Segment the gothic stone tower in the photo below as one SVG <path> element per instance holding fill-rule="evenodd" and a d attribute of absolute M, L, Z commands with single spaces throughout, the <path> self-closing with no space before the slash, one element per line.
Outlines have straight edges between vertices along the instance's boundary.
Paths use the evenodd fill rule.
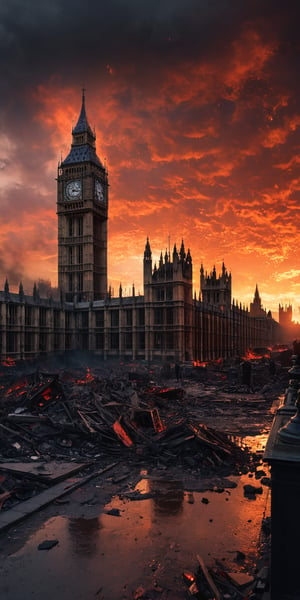
<path fill-rule="evenodd" d="M 258 286 L 256 285 L 253 301 L 253 302 L 250 303 L 250 315 L 253 317 L 263 317 L 266 315 L 266 311 L 263 309 L 260 295 L 258 290 Z"/>
<path fill-rule="evenodd" d="M 223 310 L 231 307 L 231 273 L 228 273 L 224 263 L 222 265 L 222 272 L 217 278 L 215 265 L 212 272 L 208 275 L 206 271 L 205 275 L 203 265 L 201 265 L 200 274 L 200 286 L 202 297 L 202 301 L 208 304 L 214 305 L 219 307 Z"/>
<path fill-rule="evenodd" d="M 183 241 L 179 253 L 175 244 L 172 256 L 166 251 L 164 257 L 161 253 L 159 264 L 152 269 L 152 254 L 149 241 L 147 238 L 144 255 L 144 295 L 145 317 L 145 358 L 150 361 L 159 358 L 166 360 L 186 361 L 192 359 L 192 258 L 189 250 L 185 252 Z"/>
<path fill-rule="evenodd" d="M 58 246 L 58 285 L 65 301 L 91 301 L 105 298 L 107 290 L 107 229 L 108 207 L 108 180 L 107 171 L 97 156 L 95 143 L 96 137 L 88 122 L 85 107 L 85 96 L 83 90 L 81 111 L 77 123 L 72 132 L 72 142 L 70 151 L 66 158 L 59 164 L 57 182 Z"/>

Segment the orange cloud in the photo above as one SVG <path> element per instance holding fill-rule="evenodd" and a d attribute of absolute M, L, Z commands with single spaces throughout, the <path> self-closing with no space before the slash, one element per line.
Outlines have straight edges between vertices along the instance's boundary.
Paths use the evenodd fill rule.
<path fill-rule="evenodd" d="M 254 21 L 241 27 L 236 35 L 229 40 L 223 52 L 178 56 L 176 62 L 156 64 L 152 72 L 140 72 L 138 60 L 118 67 L 108 65 L 101 80 L 92 77 L 86 93 L 87 114 L 91 125 L 96 130 L 98 156 L 108 165 L 110 185 L 109 254 L 109 276 L 117 293 L 120 280 L 128 291 L 134 279 L 137 289 L 142 290 L 142 258 L 147 234 L 155 257 L 168 246 L 169 236 L 180 244 L 182 236 L 192 252 L 195 287 L 199 288 L 199 267 L 202 260 L 206 269 L 223 260 L 233 272 L 235 297 L 250 298 L 258 281 L 262 295 L 273 290 L 272 310 L 276 306 L 282 283 L 292 279 L 273 277 L 274 268 L 297 274 L 295 252 L 300 236 L 297 226 L 300 181 L 297 172 L 300 160 L 297 139 L 300 122 L 296 106 L 292 104 L 293 92 L 279 80 L 275 66 L 279 45 L 276 31 L 263 33 Z M 56 283 L 56 171 L 58 161 L 67 154 L 71 141 L 71 130 L 78 117 L 81 91 L 51 78 L 36 87 L 32 99 L 36 106 L 34 120 L 37 131 L 33 137 L 27 163 L 20 159 L 16 165 L 17 143 L 10 137 L 0 138 L 0 169 L 3 158 L 5 184 L 16 198 L 24 217 L 22 227 L 16 223 L 15 214 L 8 210 L 5 222 L 0 225 L 0 238 L 5 248 L 10 230 L 18 234 L 22 256 L 21 267 L 30 282 L 39 275 L 38 268 Z M 25 209 L 14 179 L 17 173 L 17 184 L 27 189 Z M 34 171 L 35 156 L 41 156 L 39 166 Z M 14 266 L 6 254 L 6 266 Z M 38 248 L 41 231 L 44 239 Z"/>

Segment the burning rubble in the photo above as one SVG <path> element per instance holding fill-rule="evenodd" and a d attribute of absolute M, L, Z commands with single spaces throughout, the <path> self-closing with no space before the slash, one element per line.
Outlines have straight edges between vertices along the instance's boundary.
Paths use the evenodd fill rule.
<path fill-rule="evenodd" d="M 122 469 L 125 464 L 128 473 L 146 471 L 154 476 L 157 472 L 174 480 L 179 474 L 202 483 L 202 490 L 224 493 L 222 482 L 230 475 L 250 474 L 256 478 L 261 464 L 261 454 L 253 452 L 242 443 L 245 436 L 268 430 L 272 417 L 270 410 L 273 401 L 284 388 L 286 375 L 278 364 L 275 379 L 265 362 L 254 361 L 252 365 L 251 388 L 243 382 L 239 365 L 221 363 L 182 368 L 179 378 L 168 372 L 168 380 L 164 366 L 149 368 L 140 365 L 96 366 L 76 368 L 37 369 L 20 372 L 16 366 L 5 365 L 1 380 L 0 425 L 0 513 L 9 515 L 17 504 L 36 497 L 62 483 L 65 489 L 73 489 L 73 482 L 79 481 L 80 486 L 91 477 L 119 465 L 119 471 L 113 477 L 115 482 L 125 479 Z M 237 581 L 238 574 L 230 574 L 224 565 L 206 566 L 198 555 L 198 571 L 184 573 L 183 579 L 189 597 L 241 598 L 252 588 L 248 587 L 249 580 Z M 144 499 L 148 496 L 124 487 L 118 496 L 128 501 Z M 149 494 L 155 498 L 160 496 L 150 475 Z M 141 587 L 138 598 L 149 598 L 149 591 Z M 257 486 L 248 486 L 254 498 L 258 490 Z M 193 493 L 189 491 L 188 502 L 193 503 Z M 201 489 L 184 486 L 187 491 Z M 204 495 L 201 502 L 210 502 Z"/>
<path fill-rule="evenodd" d="M 125 365 L 116 369 L 99 368 L 62 369 L 52 373 L 38 370 L 17 377 L 15 373 L 2 377 L 0 413 L 0 459 L 1 463 L 0 498 L 2 508 L 6 509 L 23 499 L 37 493 L 51 482 L 46 480 L 43 473 L 27 473 L 25 468 L 17 470 L 12 467 L 17 463 L 46 465 L 54 461 L 76 463 L 88 467 L 98 461 L 105 464 L 115 456 L 130 463 L 170 469 L 174 466 L 188 469 L 199 477 L 215 471 L 225 474 L 237 473 L 253 460 L 251 454 L 230 436 L 230 431 L 225 432 L 207 424 L 207 412 L 212 413 L 213 418 L 224 414 L 224 408 L 230 411 L 227 392 L 235 385 L 229 368 L 225 374 L 219 369 L 213 376 L 214 387 L 210 386 L 212 374 L 206 373 L 206 383 L 194 383 L 194 395 L 190 393 L 189 385 L 164 386 L 153 381 L 154 373 L 144 368 L 129 369 Z M 230 407 L 238 415 L 241 399 L 231 397 Z M 241 410 L 249 409 L 249 403 L 257 410 L 257 398 L 242 402 Z M 221 403 L 218 397 L 222 389 Z"/>

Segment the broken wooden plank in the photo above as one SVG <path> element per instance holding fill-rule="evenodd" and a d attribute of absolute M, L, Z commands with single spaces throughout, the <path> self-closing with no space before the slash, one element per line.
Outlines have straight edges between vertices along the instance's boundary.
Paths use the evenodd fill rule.
<path fill-rule="evenodd" d="M 10 413 L 5 419 L 7 421 L 13 423 L 21 424 L 40 422 L 45 422 L 49 421 L 49 417 L 45 415 L 35 415 L 27 413 L 23 413 L 18 414 L 14 413 Z"/>
<path fill-rule="evenodd" d="M 221 594 L 220 593 L 211 577 L 205 564 L 201 556 L 197 554 L 197 559 L 204 576 L 210 588 L 214 595 L 215 599 L 216 600 L 222 600 Z"/>
<path fill-rule="evenodd" d="M 96 430 L 89 424 L 88 420 L 83 414 L 80 410 L 77 410 L 77 413 L 80 417 L 86 427 L 90 433 L 96 433 Z"/>
<path fill-rule="evenodd" d="M 174 448 L 189 441 L 194 439 L 195 437 L 195 435 L 191 435 L 185 434 L 187 435 L 181 435 L 175 438 L 168 440 L 170 439 L 166 439 L 164 442 L 164 445 L 165 443 L 167 447 Z"/>
<path fill-rule="evenodd" d="M 55 393 L 54 387 L 55 389 L 57 382 L 57 380 L 53 379 L 39 386 L 36 390 L 31 396 L 29 400 L 31 403 L 36 400 L 41 396 L 43 397 L 43 400 L 48 400 L 53 399 L 53 392 Z"/>
<path fill-rule="evenodd" d="M 62 402 L 62 406 L 65 411 L 66 415 L 67 415 L 70 421 L 70 423 L 74 424 L 73 418 L 70 410 L 68 406 L 67 402 Z"/>
<path fill-rule="evenodd" d="M 56 462 L 58 461 L 47 462 L 35 461 L 37 462 L 17 463 L 0 463 L 0 470 L 25 476 L 30 478 L 52 483 L 57 482 L 71 475 L 92 464 L 91 461 L 83 463 Z"/>
<path fill-rule="evenodd" d="M 2 424 L 0 424 L 0 428 L 14 436 L 18 437 L 23 440 L 27 443 L 32 447 L 35 448 L 35 447 L 32 441 L 28 437 L 23 435 L 16 431 Z"/>
<path fill-rule="evenodd" d="M 231 456 L 231 451 L 223 445 L 209 439 L 206 435 L 205 429 L 203 429 L 200 427 L 195 425 L 189 424 L 188 427 L 193 431 L 195 435 L 201 442 L 209 447 L 214 449 L 220 451 L 229 456 Z"/>
<path fill-rule="evenodd" d="M 155 432 L 159 433 L 165 430 L 166 428 L 162 423 L 158 410 L 156 408 L 152 408 L 154 409 L 151 409 L 151 415 L 154 431 L 155 429 Z"/>
<path fill-rule="evenodd" d="M 130 447 L 133 446 L 133 442 L 122 426 L 120 422 L 120 420 L 118 420 L 114 422 L 112 426 L 117 436 L 120 440 L 126 447 Z"/>
<path fill-rule="evenodd" d="M 103 474 L 118 465 L 118 462 L 114 462 L 99 470 L 97 470 L 85 476 L 77 478 L 71 478 L 58 483 L 30 499 L 24 501 L 19 505 L 22 507 L 22 511 L 18 510 L 4 511 L 0 516 L 0 532 L 23 520 L 28 516 L 41 509 L 41 507 L 49 505 L 58 498 L 65 496 L 92 479 Z"/>

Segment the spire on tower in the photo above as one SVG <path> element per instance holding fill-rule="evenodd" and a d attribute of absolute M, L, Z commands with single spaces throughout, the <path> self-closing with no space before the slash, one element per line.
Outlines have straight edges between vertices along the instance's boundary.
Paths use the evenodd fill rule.
<path fill-rule="evenodd" d="M 147 238 L 145 248 L 144 255 L 144 259 L 151 259 L 152 254 L 150 245 L 148 236 Z"/>
<path fill-rule="evenodd" d="M 83 88 L 82 93 L 82 102 L 79 117 L 76 125 L 72 130 L 72 135 L 73 139 L 70 152 L 66 158 L 61 163 L 62 166 L 84 162 L 88 162 L 93 163 L 105 170 L 96 153 L 96 137 L 89 124 L 86 113 L 85 102 L 85 91 Z"/>
<path fill-rule="evenodd" d="M 86 89 L 82 88 L 82 102 L 81 109 L 78 120 L 76 125 L 73 129 L 72 133 L 75 134 L 86 132 L 88 132 L 95 140 L 95 136 L 88 122 L 85 105 L 85 90 Z"/>
<path fill-rule="evenodd" d="M 186 259 L 187 263 L 191 263 L 192 262 L 192 258 L 190 253 L 190 249 L 188 247 L 187 256 L 186 254 Z"/>
<path fill-rule="evenodd" d="M 5 296 L 8 296 L 9 294 L 9 286 L 8 279 L 6 278 L 4 286 L 4 290 Z"/>
<path fill-rule="evenodd" d="M 19 298 L 22 303 L 24 300 L 24 290 L 22 282 L 20 282 L 19 287 Z"/>
<path fill-rule="evenodd" d="M 260 304 L 260 297 L 258 289 L 258 285 L 256 284 L 255 292 L 254 297 L 254 302 L 259 302 Z"/>
<path fill-rule="evenodd" d="M 184 243 L 182 239 L 181 247 L 180 248 L 180 252 L 179 252 L 181 260 L 184 260 L 185 256 L 186 256 L 185 251 Z"/>

